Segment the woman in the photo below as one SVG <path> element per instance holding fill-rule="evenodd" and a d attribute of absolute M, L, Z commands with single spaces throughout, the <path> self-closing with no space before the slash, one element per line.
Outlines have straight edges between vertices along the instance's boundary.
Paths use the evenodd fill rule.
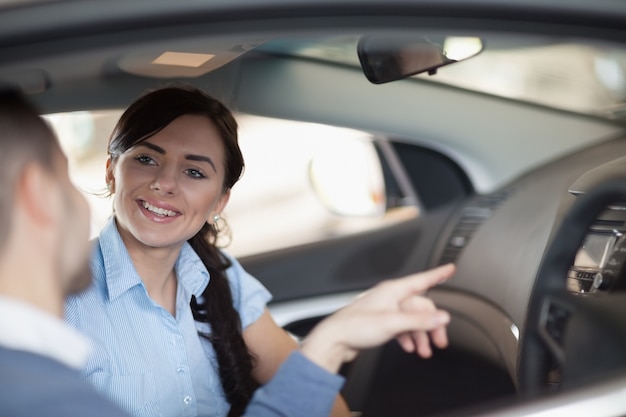
<path fill-rule="evenodd" d="M 283 361 L 297 346 L 293 339 L 274 323 L 266 307 L 270 294 L 259 282 L 245 272 L 238 262 L 215 246 L 218 231 L 216 225 L 228 201 L 231 189 L 241 175 L 244 163 L 237 141 L 237 124 L 231 113 L 222 103 L 191 87 L 176 86 L 155 90 L 141 97 L 126 110 L 118 122 L 109 141 L 106 174 L 107 187 L 113 198 L 113 215 L 98 237 L 91 263 L 95 285 L 86 292 L 67 300 L 66 321 L 92 338 L 95 347 L 86 368 L 86 378 L 105 394 L 137 416 L 236 416 L 242 413 L 256 387 L 270 379 Z M 336 416 L 349 414 L 345 403 L 339 398 L 333 412 Z"/>

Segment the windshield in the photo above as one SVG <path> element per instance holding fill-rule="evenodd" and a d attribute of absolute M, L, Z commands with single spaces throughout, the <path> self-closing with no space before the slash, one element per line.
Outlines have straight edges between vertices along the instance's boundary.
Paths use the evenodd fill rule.
<path fill-rule="evenodd" d="M 626 55 L 623 50 L 573 43 L 559 43 L 557 44 L 505 49 L 485 50 L 481 55 L 461 63 L 443 68 L 430 80 L 450 84 L 487 93 L 536 103 L 566 110 L 608 117 L 619 117 L 619 112 L 624 110 L 626 94 Z"/>
<path fill-rule="evenodd" d="M 479 92 L 606 118 L 626 119 L 626 50 L 613 45 L 583 43 L 572 40 L 520 37 L 484 37 L 485 48 L 480 54 L 465 61 L 441 68 L 433 76 L 423 73 L 413 77 L 418 79 L 446 84 Z M 355 53 L 359 35 L 349 35 L 330 38 L 312 40 L 294 39 L 269 42 L 258 49 L 267 52 L 294 55 L 351 65 L 360 65 Z"/>

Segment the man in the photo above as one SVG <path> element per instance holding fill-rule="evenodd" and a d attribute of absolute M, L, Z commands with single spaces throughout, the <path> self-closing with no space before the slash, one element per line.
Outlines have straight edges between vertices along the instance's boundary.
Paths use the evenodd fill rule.
<path fill-rule="evenodd" d="M 0 217 L 0 373 L 3 383 L 0 392 L 0 414 L 8 416 L 44 415 L 49 416 L 75 415 L 104 416 L 124 415 L 117 407 L 103 400 L 82 379 L 79 369 L 88 351 L 88 344 L 81 336 L 65 326 L 62 320 L 65 295 L 87 288 L 91 281 L 88 265 L 89 211 L 87 203 L 69 179 L 66 159 L 50 129 L 31 107 L 17 93 L 5 92 L 0 94 L 0 209 L 4 215 Z"/>
<path fill-rule="evenodd" d="M 87 287 L 92 282 L 88 267 L 89 210 L 85 200 L 69 179 L 67 161 L 53 133 L 33 108 L 17 92 L 0 92 L 0 209 L 3 214 L 0 218 L 0 373 L 3 383 L 0 393 L 0 416 L 87 416 L 128 417 L 126 413 L 99 395 L 81 376 L 80 369 L 88 353 L 88 342 L 62 322 L 64 298 Z M 447 345 L 445 327 L 449 320 L 448 313 L 437 310 L 432 302 L 419 294 L 452 275 L 455 267 L 448 265 L 425 273 L 384 283 L 365 293 L 354 302 L 318 325 L 299 351 L 292 354 L 271 381 L 257 391 L 245 414 L 249 417 L 303 416 L 312 417 L 328 415 L 343 381 L 336 373 L 342 363 L 354 359 L 359 349 L 376 346 L 396 337 L 406 351 L 415 351 L 426 358 L 431 355 L 430 338 L 439 348 Z"/>

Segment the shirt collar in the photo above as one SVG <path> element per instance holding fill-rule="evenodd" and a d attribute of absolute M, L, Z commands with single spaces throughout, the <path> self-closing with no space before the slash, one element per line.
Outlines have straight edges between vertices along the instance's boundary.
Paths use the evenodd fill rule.
<path fill-rule="evenodd" d="M 99 244 L 102 252 L 106 284 L 110 302 L 131 288 L 137 285 L 142 285 L 142 281 L 135 268 L 131 258 L 117 229 L 115 218 L 112 216 L 106 223 L 99 236 Z"/>
<path fill-rule="evenodd" d="M 100 233 L 99 242 L 102 253 L 105 272 L 105 278 L 109 296 L 109 300 L 113 300 L 136 285 L 143 285 L 141 278 L 138 274 L 117 228 L 114 217 L 111 217 Z M 209 282 L 209 273 L 199 257 L 187 241 L 182 247 L 174 268 L 177 273 L 178 285 L 183 287 L 188 292 L 199 298 Z"/>
<path fill-rule="evenodd" d="M 49 357 L 77 369 L 83 368 L 90 350 L 89 341 L 77 331 L 69 327 L 60 319 L 27 303 L 5 297 L 0 297 L 0 345 L 10 349 L 25 351 Z"/>
<path fill-rule="evenodd" d="M 198 255 L 188 242 L 185 242 L 182 247 L 178 258 L 176 262 L 175 267 L 179 284 L 192 293 L 196 298 L 200 297 L 208 284 L 210 279 L 210 276 L 202 261 Z"/>

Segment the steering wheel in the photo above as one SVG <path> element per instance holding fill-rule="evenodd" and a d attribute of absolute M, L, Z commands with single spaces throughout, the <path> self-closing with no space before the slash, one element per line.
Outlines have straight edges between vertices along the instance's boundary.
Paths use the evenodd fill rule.
<path fill-rule="evenodd" d="M 522 335 L 518 367 L 518 387 L 522 394 L 534 394 L 581 385 L 588 381 L 605 377 L 613 373 L 626 371 L 626 292 L 619 289 L 601 293 L 580 294 L 569 292 L 566 286 L 568 270 L 573 265 L 576 254 L 595 219 L 610 205 L 626 202 L 626 174 L 600 183 L 584 194 L 578 197 L 554 236 L 545 253 L 537 275 L 530 299 L 527 318 Z M 557 374 L 556 383 L 550 383 L 549 376 Z"/>

